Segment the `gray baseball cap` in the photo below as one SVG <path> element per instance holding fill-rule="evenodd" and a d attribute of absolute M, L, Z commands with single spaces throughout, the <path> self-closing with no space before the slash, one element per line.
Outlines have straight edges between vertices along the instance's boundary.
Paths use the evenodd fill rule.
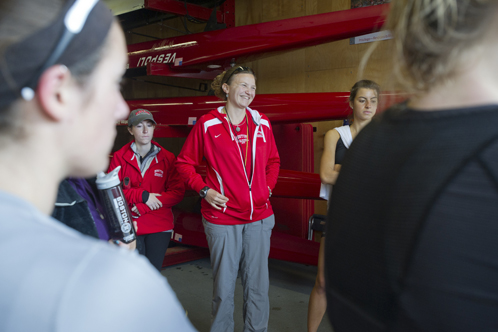
<path fill-rule="evenodd" d="M 130 114 L 128 118 L 128 126 L 134 126 L 145 120 L 149 120 L 157 124 L 153 117 L 152 113 L 149 111 L 145 109 L 134 109 Z"/>

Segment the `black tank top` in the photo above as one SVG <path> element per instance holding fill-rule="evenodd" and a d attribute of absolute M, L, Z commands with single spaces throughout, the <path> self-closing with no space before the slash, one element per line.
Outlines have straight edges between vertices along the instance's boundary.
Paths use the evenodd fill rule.
<path fill-rule="evenodd" d="M 337 143 L 336 145 L 335 158 L 335 164 L 342 164 L 346 151 L 348 150 L 344 144 L 342 140 L 342 138 L 340 138 Z"/>

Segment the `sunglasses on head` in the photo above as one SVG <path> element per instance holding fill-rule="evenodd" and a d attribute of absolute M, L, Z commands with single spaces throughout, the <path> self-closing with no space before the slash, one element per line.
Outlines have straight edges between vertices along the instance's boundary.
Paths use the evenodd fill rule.
<path fill-rule="evenodd" d="M 253 73 L 252 72 L 251 68 L 247 67 L 239 66 L 230 74 L 226 80 L 224 78 L 223 83 L 228 83 L 228 82 L 233 75 L 245 71 L 251 73 Z"/>

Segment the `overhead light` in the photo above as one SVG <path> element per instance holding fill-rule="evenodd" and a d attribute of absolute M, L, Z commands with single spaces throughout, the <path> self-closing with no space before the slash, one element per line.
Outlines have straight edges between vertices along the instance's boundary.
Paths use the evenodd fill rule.
<path fill-rule="evenodd" d="M 211 69 L 214 69 L 219 68 L 222 66 L 220 65 L 208 65 L 207 67 Z"/>

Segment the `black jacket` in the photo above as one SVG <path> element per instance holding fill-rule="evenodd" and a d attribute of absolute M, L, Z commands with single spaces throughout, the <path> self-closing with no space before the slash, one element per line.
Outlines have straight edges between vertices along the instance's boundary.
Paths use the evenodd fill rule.
<path fill-rule="evenodd" d="M 70 184 L 67 180 L 63 180 L 60 184 L 55 205 L 55 208 L 52 214 L 52 217 L 72 228 L 84 234 L 97 238 L 99 238 L 97 230 L 86 200 L 82 198 Z"/>

